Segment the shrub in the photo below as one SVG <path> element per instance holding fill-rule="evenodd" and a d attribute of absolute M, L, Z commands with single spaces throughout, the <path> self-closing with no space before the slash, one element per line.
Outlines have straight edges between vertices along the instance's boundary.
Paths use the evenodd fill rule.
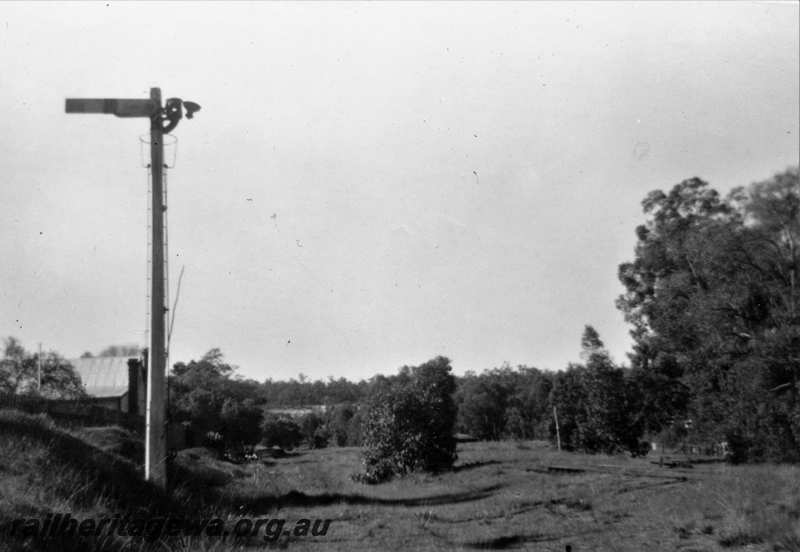
<path fill-rule="evenodd" d="M 261 423 L 263 419 L 263 411 L 249 399 L 239 402 L 229 398 L 224 401 L 220 414 L 222 435 L 226 448 L 233 449 L 240 449 L 258 443 L 261 438 Z"/>
<path fill-rule="evenodd" d="M 332 407 L 328 412 L 326 426 L 332 443 L 336 446 L 356 446 L 360 445 L 360 437 L 355 434 L 357 429 L 352 426 L 360 423 L 359 419 L 356 414 L 356 407 L 351 404 L 345 404 Z"/>
<path fill-rule="evenodd" d="M 452 375 L 449 359 L 438 357 L 419 366 L 402 368 L 399 375 L 392 378 L 380 378 L 373 383 L 374 387 L 368 399 L 363 431 L 364 450 L 363 454 L 364 474 L 359 478 L 364 482 L 375 483 L 413 471 L 438 471 L 450 468 L 456 459 L 454 429 L 456 418 L 456 408 L 453 398 L 455 379 Z"/>
<path fill-rule="evenodd" d="M 262 424 L 262 443 L 267 446 L 278 446 L 282 448 L 289 449 L 297 447 L 303 441 L 303 436 L 299 425 L 291 419 L 283 418 L 270 415 L 265 418 Z"/>
<path fill-rule="evenodd" d="M 325 448 L 328 444 L 330 438 L 330 434 L 324 425 L 324 419 L 314 412 L 302 416 L 299 420 L 299 424 L 303 439 L 309 448 Z"/>

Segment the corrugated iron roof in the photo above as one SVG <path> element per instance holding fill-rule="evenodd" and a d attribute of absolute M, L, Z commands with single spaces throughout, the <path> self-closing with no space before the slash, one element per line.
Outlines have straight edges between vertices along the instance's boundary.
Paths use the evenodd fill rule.
<path fill-rule="evenodd" d="M 93 357 L 87 358 L 72 359 L 68 361 L 79 375 L 88 395 L 94 397 L 119 397 L 128 392 L 129 383 L 128 376 L 128 357 Z"/>

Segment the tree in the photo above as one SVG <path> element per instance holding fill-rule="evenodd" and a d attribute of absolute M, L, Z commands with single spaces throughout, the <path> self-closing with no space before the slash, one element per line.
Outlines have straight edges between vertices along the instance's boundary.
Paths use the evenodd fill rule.
<path fill-rule="evenodd" d="M 581 357 L 583 361 L 589 361 L 593 355 L 607 356 L 607 352 L 604 344 L 600 338 L 598 332 L 590 325 L 586 325 L 581 340 Z"/>
<path fill-rule="evenodd" d="M 465 432 L 481 440 L 499 440 L 505 431 L 507 392 L 498 381 L 489 374 L 480 376 L 468 375 L 461 383 L 458 395 L 459 406 L 458 411 L 460 425 Z"/>
<path fill-rule="evenodd" d="M 29 394 L 36 394 L 49 398 L 75 399 L 85 396 L 85 392 L 79 376 L 71 365 L 57 353 L 52 350 L 41 355 L 27 352 L 17 338 L 9 337 L 5 339 L 3 357 L 0 361 L 0 392 L 16 394 L 24 393 Z M 39 375 L 41 375 L 41 387 L 39 383 Z"/>
<path fill-rule="evenodd" d="M 37 392 L 42 396 L 53 399 L 77 399 L 85 397 L 86 393 L 80 377 L 76 372 L 73 366 L 56 352 L 50 351 L 42 354 L 41 365 L 41 389 Z"/>
<path fill-rule="evenodd" d="M 304 440 L 310 448 L 323 448 L 327 446 L 330 438 L 330 434 L 328 430 L 325 426 L 323 418 L 313 411 L 301 417 L 299 425 Z"/>
<path fill-rule="evenodd" d="M 660 405 L 668 411 L 661 416 L 643 415 L 644 423 L 651 431 L 687 417 L 693 419 L 692 430 L 694 438 L 735 442 L 741 444 L 740 458 L 800 461 L 800 428 L 798 421 L 798 351 L 800 347 L 800 323 L 798 319 L 797 246 L 800 235 L 800 186 L 796 167 L 747 188 L 736 188 L 724 199 L 699 178 L 681 182 L 668 193 L 653 191 L 642 204 L 650 219 L 636 230 L 638 239 L 634 261 L 620 266 L 619 275 L 626 290 L 617 303 L 633 326 L 635 349 L 631 358 L 644 405 Z"/>
<path fill-rule="evenodd" d="M 263 411 L 251 398 L 240 401 L 226 397 L 220 410 L 220 432 L 223 436 L 225 441 L 233 447 L 238 448 L 257 444 L 261 440 L 262 434 Z"/>
<path fill-rule="evenodd" d="M 456 444 L 453 432 L 456 419 L 456 408 L 453 398 L 455 390 L 455 379 L 452 374 L 449 359 L 440 356 L 417 367 L 403 367 L 393 378 L 376 378 L 373 384 L 373 390 L 368 400 L 364 426 L 364 442 L 363 461 L 365 469 L 363 480 L 371 483 L 383 481 L 394 475 L 399 475 L 418 470 L 437 471 L 450 468 L 456 459 Z"/>
<path fill-rule="evenodd" d="M 505 422 L 506 434 L 512 438 L 519 439 L 526 437 L 526 433 L 525 420 L 519 407 L 515 406 L 507 408 L 505 415 Z"/>
<path fill-rule="evenodd" d="M 362 446 L 364 439 L 363 435 L 364 417 L 365 408 L 359 405 L 352 417 L 349 421 L 347 427 L 347 446 Z"/>
<path fill-rule="evenodd" d="M 571 364 L 563 371 L 557 372 L 554 376 L 554 380 L 549 399 L 549 403 L 556 411 L 558 418 L 558 431 L 563 448 L 567 450 L 582 450 L 582 444 L 579 433 L 578 428 L 586 424 L 584 406 L 586 398 L 583 384 L 585 367 L 579 365 Z M 552 441 L 556 439 L 556 430 L 555 421 L 551 417 L 550 426 L 550 434 Z"/>
<path fill-rule="evenodd" d="M 19 341 L 14 337 L 6 337 L 4 344 L 4 354 L 2 360 L 0 360 L 0 386 L 3 392 L 12 394 L 24 392 L 29 387 L 36 376 L 36 362 L 35 357 L 27 353 Z"/>
<path fill-rule="evenodd" d="M 97 355 L 99 357 L 137 357 L 141 354 L 141 350 L 138 346 L 130 344 L 124 344 L 120 345 L 111 345 L 100 351 Z"/>
<path fill-rule="evenodd" d="M 360 442 L 350 442 L 350 427 L 354 419 L 356 412 L 356 408 L 350 404 L 343 404 L 335 407 L 328 412 L 328 420 L 327 424 L 332 440 L 336 446 L 360 445 Z"/>
<path fill-rule="evenodd" d="M 215 348 L 210 350 L 197 361 L 186 363 L 176 363 L 169 378 L 170 401 L 169 405 L 171 419 L 178 421 L 190 421 L 195 431 L 204 434 L 209 432 L 222 434 L 223 446 L 234 449 L 257 443 L 260 438 L 263 400 L 260 396 L 258 382 L 240 379 L 235 376 L 235 368 L 225 362 L 222 352 Z"/>
<path fill-rule="evenodd" d="M 301 430 L 298 424 L 291 419 L 269 415 L 264 418 L 262 425 L 262 443 L 267 446 L 278 446 L 284 449 L 292 449 L 296 447 L 301 443 L 303 438 Z"/>
<path fill-rule="evenodd" d="M 552 385 L 551 378 L 536 368 L 519 366 L 515 369 L 506 364 L 501 367 L 486 371 L 478 375 L 468 373 L 458 380 L 458 390 L 456 396 L 458 407 L 458 426 L 460 430 L 480 439 L 500 439 L 506 437 L 525 439 L 546 433 L 547 420 L 549 420 L 548 405 L 548 397 Z"/>
<path fill-rule="evenodd" d="M 449 358 L 439 356 L 412 369 L 412 385 L 420 396 L 424 415 L 427 420 L 427 427 L 422 435 L 422 443 L 425 448 L 421 464 L 422 469 L 429 471 L 436 471 L 450 468 L 456 459 L 456 443 L 454 433 L 457 410 L 453 397 L 456 387 Z"/>
<path fill-rule="evenodd" d="M 591 453 L 601 452 L 612 453 L 627 451 L 637 454 L 641 451 L 640 438 L 643 432 L 643 425 L 636 415 L 637 410 L 634 406 L 637 400 L 636 388 L 625 369 L 616 366 L 605 349 L 596 330 L 592 326 L 586 325 L 581 340 L 581 357 L 586 360 L 586 365 L 572 365 L 564 372 L 557 374 L 550 397 L 551 403 L 557 410 L 562 444 L 569 450 L 579 450 Z M 551 436 L 555 437 L 555 423 L 551 430 Z"/>
<path fill-rule="evenodd" d="M 367 386 L 366 381 L 351 382 L 343 378 L 336 379 L 330 378 L 324 382 L 320 380 L 309 381 L 303 376 L 304 382 L 294 379 L 287 381 L 275 381 L 268 379 L 262 383 L 259 393 L 269 404 L 277 406 L 298 407 L 312 405 L 332 405 L 361 402 L 365 394 Z"/>
<path fill-rule="evenodd" d="M 511 402 L 519 405 L 525 423 L 522 438 L 547 438 L 552 409 L 548 401 L 549 395 L 553 386 L 552 376 L 535 368 L 522 367 L 518 368 L 522 379 Z"/>

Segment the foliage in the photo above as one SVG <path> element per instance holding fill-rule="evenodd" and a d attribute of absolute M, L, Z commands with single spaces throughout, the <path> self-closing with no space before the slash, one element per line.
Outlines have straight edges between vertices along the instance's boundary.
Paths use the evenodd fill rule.
<path fill-rule="evenodd" d="M 301 374 L 298 379 L 292 379 L 288 381 L 275 381 L 268 379 L 261 384 L 259 392 L 261 398 L 270 405 L 288 407 L 297 407 L 313 405 L 325 405 L 350 404 L 362 401 L 365 396 L 367 385 L 365 381 L 351 382 L 343 378 L 336 379 L 330 378 L 326 381 L 321 380 L 309 381 Z"/>
<path fill-rule="evenodd" d="M 229 398 L 225 398 L 220 411 L 220 432 L 223 436 L 225 442 L 235 447 L 241 447 L 258 443 L 261 439 L 261 423 L 263 419 L 263 409 L 256 405 L 252 399 L 246 399 L 239 401 Z"/>
<path fill-rule="evenodd" d="M 326 426 L 325 421 L 322 416 L 314 412 L 310 412 L 300 418 L 299 425 L 303 439 L 309 448 L 326 448 L 330 439 L 330 432 Z"/>
<path fill-rule="evenodd" d="M 262 432 L 262 443 L 267 446 L 277 446 L 286 449 L 292 449 L 300 445 L 303 439 L 303 435 L 300 427 L 293 419 L 271 415 L 266 415 L 261 426 Z"/>
<path fill-rule="evenodd" d="M 121 345 L 111 345 L 100 351 L 97 355 L 99 357 L 129 357 L 133 358 L 141 355 L 141 349 L 137 345 L 127 344 L 123 344 Z M 91 356 L 90 352 L 88 356 Z"/>
<path fill-rule="evenodd" d="M 383 481 L 394 475 L 399 475 L 418 470 L 437 471 L 450 468 L 456 459 L 456 444 L 453 432 L 456 419 L 456 406 L 453 399 L 455 388 L 455 379 L 452 374 L 449 359 L 440 356 L 416 367 L 403 367 L 398 375 L 390 378 L 378 377 L 373 382 L 373 389 L 368 400 L 364 425 L 363 480 L 371 483 Z"/>
<path fill-rule="evenodd" d="M 20 342 L 15 337 L 9 337 L 5 340 L 3 356 L 0 360 L 0 392 L 15 394 L 23 393 L 39 395 L 47 398 L 58 399 L 72 399 L 84 397 L 85 392 L 79 376 L 71 365 L 57 353 L 53 351 L 40 354 L 27 352 Z M 39 374 L 41 378 L 41 387 L 39 383 Z"/>
<path fill-rule="evenodd" d="M 614 365 L 595 329 L 586 325 L 581 341 L 581 358 L 585 359 L 585 365 L 571 365 L 566 372 L 556 373 L 550 401 L 558 416 L 562 446 L 567 449 L 593 453 L 599 452 L 614 453 L 625 451 L 638 454 L 644 449 L 640 441 L 644 428 L 641 419 L 637 416 L 639 397 L 635 381 L 626 370 Z M 557 438 L 554 420 L 551 426 L 551 438 Z"/>
<path fill-rule="evenodd" d="M 355 423 L 360 423 L 360 419 L 356 419 L 357 408 L 351 404 L 344 404 L 333 407 L 327 414 L 327 428 L 333 443 L 337 446 L 356 446 L 360 445 L 360 439 L 357 441 L 353 441 L 351 427 Z"/>
<path fill-rule="evenodd" d="M 798 244 L 800 240 L 800 186 L 796 167 L 745 188 L 734 189 L 725 199 L 700 179 L 683 180 L 668 193 L 654 191 L 642 202 L 649 221 L 637 229 L 638 240 L 634 260 L 619 267 L 619 278 L 627 290 L 617 301 L 632 326 L 635 348 L 631 358 L 647 412 L 642 412 L 643 423 L 650 430 L 658 430 L 681 418 L 692 418 L 692 438 L 716 441 L 726 440 L 737 449 L 735 454 L 739 459 L 799 461 L 800 455 L 800 305 L 798 290 Z"/>
<path fill-rule="evenodd" d="M 228 448 L 237 448 L 258 443 L 261 437 L 260 427 L 264 412 L 257 397 L 258 382 L 240 379 L 234 376 L 235 368 L 224 362 L 224 357 L 219 349 L 211 349 L 198 361 L 176 364 L 169 379 L 170 401 L 169 406 L 171 418 L 176 421 L 190 421 L 195 434 L 219 433 L 222 437 L 223 445 Z"/>
<path fill-rule="evenodd" d="M 355 410 L 355 412 L 349 420 L 347 424 L 347 446 L 362 446 L 364 438 L 363 433 L 364 420 L 366 409 L 360 405 Z"/>
<path fill-rule="evenodd" d="M 538 369 L 522 366 L 513 369 L 507 365 L 484 372 L 479 375 L 468 373 L 458 380 L 458 390 L 456 396 L 458 407 L 458 429 L 476 438 L 494 440 L 505 438 L 529 439 L 544 436 L 549 418 L 548 398 L 552 385 L 552 378 Z"/>
<path fill-rule="evenodd" d="M 505 412 L 511 390 L 502 383 L 502 375 L 496 372 L 479 376 L 469 375 L 461 382 L 457 398 L 459 410 L 459 426 L 467 433 L 479 439 L 486 440 L 497 440 L 503 436 L 505 428 Z"/>

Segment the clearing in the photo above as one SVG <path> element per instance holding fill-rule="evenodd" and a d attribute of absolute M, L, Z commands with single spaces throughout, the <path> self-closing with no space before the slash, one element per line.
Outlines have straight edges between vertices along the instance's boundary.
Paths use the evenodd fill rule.
<path fill-rule="evenodd" d="M 733 466 L 711 463 L 676 468 L 658 467 L 650 459 L 559 453 L 543 442 L 461 443 L 455 470 L 438 475 L 416 474 L 373 487 L 355 482 L 349 476 L 359 470 L 360 449 L 340 448 L 295 451 L 284 457 L 237 465 L 214 459 L 204 448 L 181 451 L 178 461 L 179 490 L 169 498 L 138 479 L 140 467 L 124 457 L 128 450 L 138 454 L 137 446 L 122 446 L 114 440 L 124 439 L 124 430 L 63 430 L 44 418 L 0 410 L 0 530 L 12 518 L 70 511 L 74 517 L 111 515 L 125 511 L 146 511 L 153 515 L 224 517 L 229 528 L 241 517 L 283 518 L 291 528 L 301 518 L 332 520 L 326 536 L 283 536 L 267 543 L 262 533 L 247 539 L 203 536 L 153 543 L 152 550 L 228 550 L 276 548 L 295 550 L 499 550 L 574 551 L 800 551 L 800 468 L 795 466 Z M 6 539 L 5 547 L 12 550 L 122 550 L 125 539 L 62 541 Z M 128 550 L 148 550 L 143 543 Z"/>

